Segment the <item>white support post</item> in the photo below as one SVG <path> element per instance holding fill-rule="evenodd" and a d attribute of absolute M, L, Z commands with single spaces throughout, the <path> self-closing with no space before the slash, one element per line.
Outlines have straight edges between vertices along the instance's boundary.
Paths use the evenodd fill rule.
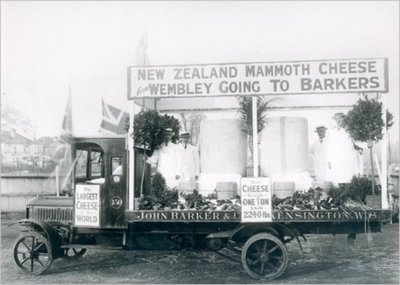
<path fill-rule="evenodd" d="M 381 172 L 382 178 L 380 182 L 381 182 L 381 201 L 382 209 L 389 209 L 387 185 L 388 171 L 388 137 L 386 125 L 387 123 L 386 110 L 387 106 L 386 102 L 386 98 L 389 94 L 383 94 L 385 95 L 381 96 L 382 100 L 382 113 L 384 124 L 384 128 L 382 141 L 381 146 L 381 163 L 382 167 Z"/>
<path fill-rule="evenodd" d="M 56 196 L 59 197 L 60 195 L 60 191 L 59 176 L 59 167 L 60 166 L 56 165 L 55 170 L 55 176 L 56 192 Z"/>
<path fill-rule="evenodd" d="M 129 192 L 128 196 L 129 204 L 129 210 L 134 210 L 134 184 L 135 176 L 134 161 L 135 157 L 134 152 L 134 140 L 133 136 L 131 137 L 133 134 L 134 115 L 135 111 L 135 103 L 136 102 L 132 101 L 133 105 L 131 111 L 130 117 L 130 121 L 128 135 L 128 153 L 129 157 L 128 160 L 129 164 L 128 169 L 128 184 Z"/>
<path fill-rule="evenodd" d="M 258 126 L 257 117 L 257 97 L 253 95 L 252 100 L 252 124 L 253 128 L 252 132 L 253 136 L 253 174 L 254 178 L 259 176 L 258 169 L 259 162 L 258 161 L 258 139 L 257 124 Z"/>

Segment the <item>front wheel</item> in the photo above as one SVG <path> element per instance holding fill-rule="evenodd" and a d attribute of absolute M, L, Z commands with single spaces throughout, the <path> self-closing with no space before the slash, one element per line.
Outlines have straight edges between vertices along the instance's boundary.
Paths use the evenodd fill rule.
<path fill-rule="evenodd" d="M 51 246 L 49 242 L 46 237 L 41 234 L 37 232 L 30 232 L 22 235 L 18 238 L 13 248 L 13 253 L 14 259 L 17 265 L 24 271 L 31 274 L 39 275 L 45 272 L 51 265 L 53 259 L 52 255 Z"/>
<path fill-rule="evenodd" d="M 247 240 L 243 247 L 241 257 L 242 264 L 249 275 L 254 278 L 258 279 L 262 278 L 267 279 L 275 279 L 285 272 L 288 264 L 288 253 L 286 247 L 280 239 L 268 233 L 260 233 L 253 236 Z"/>

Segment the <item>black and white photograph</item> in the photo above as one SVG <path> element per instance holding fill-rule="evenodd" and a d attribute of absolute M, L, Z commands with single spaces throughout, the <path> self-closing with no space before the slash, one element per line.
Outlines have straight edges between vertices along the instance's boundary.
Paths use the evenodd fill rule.
<path fill-rule="evenodd" d="M 0 0 L 1 86 L 1 207 L 0 284 L 400 284 L 399 229 L 400 1 L 64 1 L 22 1 Z"/>

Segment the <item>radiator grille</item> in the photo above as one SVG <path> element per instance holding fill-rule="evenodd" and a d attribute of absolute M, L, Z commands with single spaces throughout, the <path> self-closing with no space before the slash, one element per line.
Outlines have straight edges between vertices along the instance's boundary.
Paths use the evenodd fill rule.
<path fill-rule="evenodd" d="M 72 208 L 42 208 L 34 207 L 33 212 L 32 218 L 33 218 L 44 221 L 51 221 L 68 223 L 72 223 L 73 219 Z"/>

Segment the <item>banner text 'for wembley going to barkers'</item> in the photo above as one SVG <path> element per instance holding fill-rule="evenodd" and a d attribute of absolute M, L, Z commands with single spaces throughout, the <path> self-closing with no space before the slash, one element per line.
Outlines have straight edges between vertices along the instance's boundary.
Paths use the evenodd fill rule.
<path fill-rule="evenodd" d="M 128 68 L 128 99 L 160 97 L 196 97 L 219 96 L 264 95 L 339 93 L 384 92 L 388 92 L 387 72 L 388 68 L 387 59 L 378 58 L 376 59 L 354 59 L 303 61 L 279 62 L 211 64 L 163 66 L 132 66 Z"/>

